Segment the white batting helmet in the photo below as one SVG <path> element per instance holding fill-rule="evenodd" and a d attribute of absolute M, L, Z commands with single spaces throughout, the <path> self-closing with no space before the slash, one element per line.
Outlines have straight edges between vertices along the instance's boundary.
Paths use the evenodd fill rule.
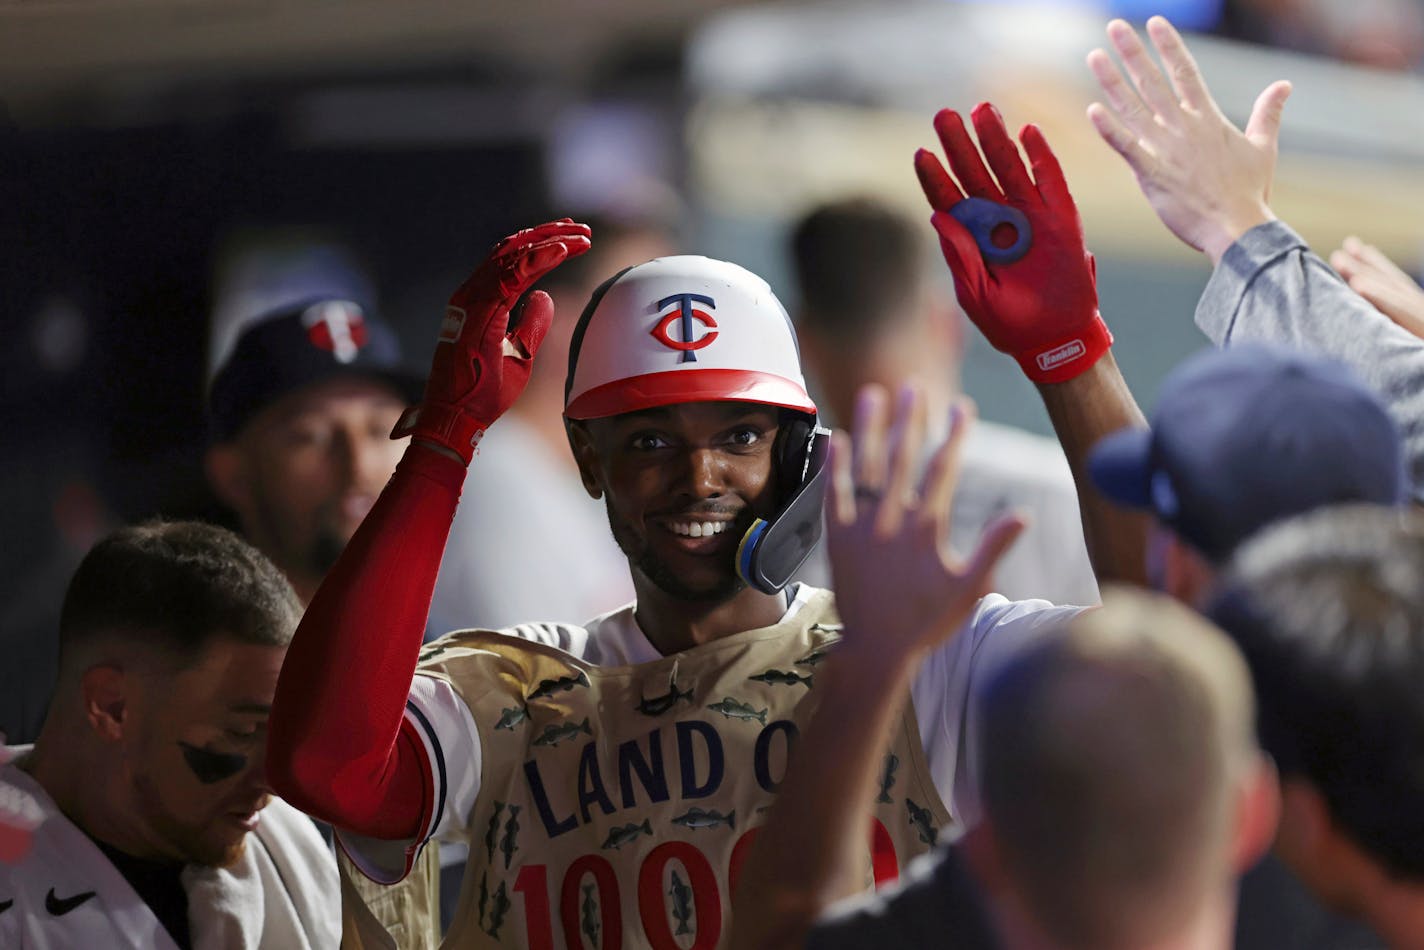
<path fill-rule="evenodd" d="M 571 345 L 564 414 L 570 419 L 592 419 L 682 402 L 739 401 L 783 407 L 815 416 L 816 408 L 807 392 L 794 333 L 787 313 L 764 280 L 736 264 L 689 255 L 660 258 L 627 269 L 599 288 L 580 318 Z"/>

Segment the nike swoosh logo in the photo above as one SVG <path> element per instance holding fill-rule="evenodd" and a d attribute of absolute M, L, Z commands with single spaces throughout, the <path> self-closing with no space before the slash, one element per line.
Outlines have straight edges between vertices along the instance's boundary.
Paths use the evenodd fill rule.
<path fill-rule="evenodd" d="M 95 891 L 84 892 L 67 898 L 57 898 L 52 887 L 47 893 L 45 901 L 46 910 L 53 916 L 64 916 L 97 895 Z"/>

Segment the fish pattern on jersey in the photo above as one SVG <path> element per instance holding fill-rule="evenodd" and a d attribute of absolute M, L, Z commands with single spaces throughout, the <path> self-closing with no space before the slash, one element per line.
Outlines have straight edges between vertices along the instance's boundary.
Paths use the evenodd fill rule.
<path fill-rule="evenodd" d="M 465 907 L 446 935 L 450 945 L 475 950 L 520 950 L 570 941 L 591 950 L 614 946 L 613 922 L 620 921 L 622 946 L 651 946 L 671 935 L 682 946 L 717 943 L 727 935 L 731 871 L 764 818 L 812 710 L 812 676 L 837 635 L 811 627 L 833 618 L 828 595 L 817 594 L 780 625 L 740 634 L 640 665 L 598 667 L 536 642 L 498 633 L 474 631 L 449 635 L 445 650 L 420 672 L 448 681 L 474 717 L 481 751 L 474 802 L 440 832 L 473 837 L 467 872 L 472 880 Z M 900 800 L 908 795 L 925 812 L 924 828 L 947 828 L 951 820 L 937 797 L 919 743 L 912 704 L 907 704 L 890 738 L 898 764 L 878 789 L 896 798 L 873 806 L 875 862 L 865 853 L 865 875 L 892 873 L 929 848 Z M 663 909 L 663 925 L 643 920 L 649 906 Z"/>
<path fill-rule="evenodd" d="M 750 704 L 739 701 L 731 697 L 725 697 L 720 701 L 705 707 L 729 719 L 756 721 L 765 727 L 768 708 L 757 710 Z"/>

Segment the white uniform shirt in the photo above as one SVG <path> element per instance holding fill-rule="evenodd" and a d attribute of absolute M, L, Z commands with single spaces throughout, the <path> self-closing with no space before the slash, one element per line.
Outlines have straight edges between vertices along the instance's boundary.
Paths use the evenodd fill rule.
<path fill-rule="evenodd" d="M 963 554 L 971 552 L 989 521 L 1006 510 L 1021 510 L 1029 515 L 1029 524 L 995 569 L 995 590 L 1011 599 L 1041 598 L 1057 604 L 1093 605 L 1101 602 L 1096 580 L 1087 552 L 1077 495 L 1070 468 L 1058 441 L 1018 429 L 979 420 L 970 430 L 964 444 L 960 476 L 952 510 L 951 543 Z"/>
<path fill-rule="evenodd" d="M 1081 607 L 1056 607 L 1045 601 L 1011 601 L 994 593 L 980 600 L 958 633 L 927 658 L 911 686 L 915 713 L 932 780 L 958 826 L 971 827 L 980 816 L 975 740 L 978 719 L 971 699 L 979 677 L 1017 649 L 1077 614 Z M 430 777 L 431 801 L 443 804 L 426 837 L 436 838 L 465 825 L 479 795 L 482 760 L 478 729 L 467 706 L 448 683 L 429 676 L 415 675 L 409 696 L 406 717 L 428 744 L 430 761 L 441 765 Z M 504 633 L 552 646 L 600 666 L 632 665 L 662 658 L 637 625 L 631 605 L 591 621 L 586 627 L 561 624 L 527 624 L 507 629 Z M 386 842 L 340 833 L 350 855 L 364 871 L 382 880 L 401 876 L 410 842 Z M 817 590 L 801 583 L 783 619 L 791 617 Z"/>
<path fill-rule="evenodd" d="M 29 774 L 9 764 L 0 767 L 0 807 L 13 822 L 33 829 L 28 849 L 17 863 L 0 862 L 0 946 L 8 950 L 176 950 L 176 944 L 151 910 L 95 843 L 61 813 L 47 793 Z M 310 819 L 275 797 L 262 812 L 259 827 L 249 835 L 243 857 L 231 869 L 185 867 L 181 878 L 188 895 L 192 946 L 198 950 L 245 950 L 270 947 L 301 950 L 338 947 L 341 936 L 340 899 L 334 859 Z M 27 747 L 9 747 L 0 758 L 27 751 Z"/>

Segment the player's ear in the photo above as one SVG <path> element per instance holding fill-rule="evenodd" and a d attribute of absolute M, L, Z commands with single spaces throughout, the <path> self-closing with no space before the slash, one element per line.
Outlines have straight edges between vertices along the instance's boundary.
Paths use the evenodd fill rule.
<path fill-rule="evenodd" d="M 80 695 L 85 719 L 96 734 L 104 740 L 116 742 L 122 739 L 128 710 L 127 679 L 123 669 L 114 664 L 97 664 L 85 670 L 80 677 Z"/>
<path fill-rule="evenodd" d="M 1259 755 L 1256 762 L 1243 778 L 1238 793 L 1236 824 L 1236 839 L 1234 843 L 1234 867 L 1237 873 L 1243 873 L 1257 862 L 1273 846 L 1281 813 L 1281 787 L 1274 764 L 1265 755 Z"/>
<path fill-rule="evenodd" d="M 234 441 L 211 446 L 205 455 L 204 464 L 209 483 L 216 497 L 225 505 L 243 517 L 252 508 L 252 488 L 243 453 Z"/>
<path fill-rule="evenodd" d="M 952 353 L 954 359 L 959 360 L 963 358 L 966 345 L 966 327 L 968 319 L 947 294 L 934 290 L 926 290 L 927 298 L 925 305 L 925 312 L 929 331 L 945 352 Z"/>
<path fill-rule="evenodd" d="M 567 436 L 579 470 L 582 483 L 589 496 L 596 500 L 602 498 L 603 488 L 598 478 L 597 453 L 593 438 L 584 423 L 567 419 L 565 424 Z"/>

